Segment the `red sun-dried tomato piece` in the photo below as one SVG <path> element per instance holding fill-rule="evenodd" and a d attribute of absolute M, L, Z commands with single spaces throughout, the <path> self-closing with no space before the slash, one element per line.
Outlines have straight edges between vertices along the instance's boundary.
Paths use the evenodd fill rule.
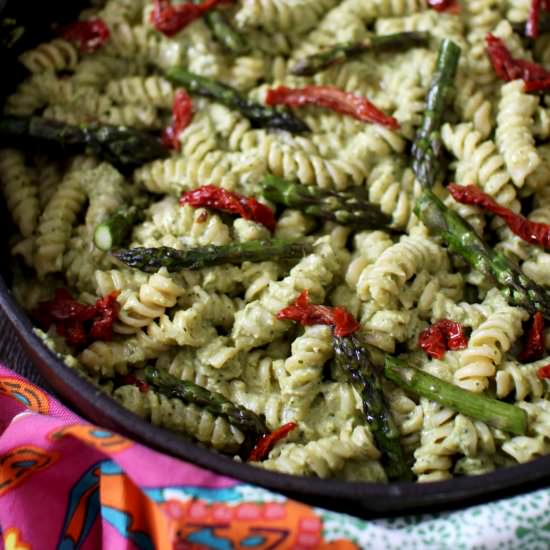
<path fill-rule="evenodd" d="M 307 290 L 304 290 L 291 305 L 283 309 L 277 314 L 276 318 L 280 320 L 292 320 L 304 326 L 320 324 L 334 327 L 334 334 L 339 337 L 345 337 L 350 335 L 359 330 L 360 325 L 351 314 L 344 307 L 332 307 L 313 304 L 309 303 L 309 295 Z"/>
<path fill-rule="evenodd" d="M 68 344 L 77 347 L 83 347 L 91 341 L 112 339 L 113 324 L 118 318 L 119 304 L 115 301 L 120 292 L 116 291 L 97 300 L 95 306 L 90 306 L 80 303 L 74 299 L 66 288 L 57 289 L 52 300 L 41 302 L 31 315 L 38 325 L 46 331 L 53 324 L 58 334 L 64 337 Z"/>
<path fill-rule="evenodd" d="M 550 0 L 531 0 L 525 32 L 526 36 L 533 38 L 537 38 L 539 35 L 539 25 L 540 13 L 543 8 L 546 11 L 550 11 Z"/>
<path fill-rule="evenodd" d="M 113 336 L 113 325 L 119 317 L 120 305 L 117 301 L 117 298 L 121 292 L 115 291 L 100 299 L 95 303 L 96 314 L 89 332 L 89 336 L 94 340 L 107 341 L 111 341 Z"/>
<path fill-rule="evenodd" d="M 455 184 L 449 184 L 448 189 L 450 193 L 456 201 L 465 204 L 478 206 L 494 214 L 504 220 L 512 232 L 530 244 L 535 244 L 546 248 L 550 248 L 550 225 L 544 223 L 531 221 L 524 217 L 497 203 L 493 198 L 482 191 L 474 185 L 462 186 Z"/>
<path fill-rule="evenodd" d="M 81 304 L 74 299 L 67 289 L 60 288 L 55 291 L 54 299 L 40 303 L 33 313 L 34 318 L 48 326 L 56 322 L 62 322 L 68 320 L 78 320 L 82 322 L 91 319 L 95 313 L 95 307 Z"/>
<path fill-rule="evenodd" d="M 188 2 L 176 5 L 172 5 L 171 0 L 153 0 L 153 9 L 150 16 L 150 22 L 158 31 L 168 36 L 173 36 L 194 21 L 200 18 L 207 12 L 215 8 L 220 4 L 229 2 L 232 0 L 205 0 L 199 4 Z"/>
<path fill-rule="evenodd" d="M 465 335 L 463 326 L 459 323 L 443 318 L 421 332 L 419 336 L 419 345 L 431 358 L 442 359 L 448 350 L 453 350 L 464 349 L 467 345 L 468 341 Z"/>
<path fill-rule="evenodd" d="M 289 422 L 270 433 L 262 436 L 253 449 L 248 457 L 248 461 L 255 461 L 255 462 L 264 460 L 277 442 L 284 438 L 292 431 L 297 428 L 298 424 L 294 422 Z"/>
<path fill-rule="evenodd" d="M 179 140 L 179 136 L 182 131 L 189 126 L 193 117 L 193 106 L 192 99 L 185 90 L 179 88 L 174 97 L 172 111 L 172 124 L 164 130 L 162 137 L 163 144 L 168 148 L 178 151 L 182 148 Z"/>
<path fill-rule="evenodd" d="M 95 18 L 84 21 L 76 21 L 62 29 L 61 36 L 67 40 L 76 44 L 80 50 L 85 53 L 90 53 L 94 52 L 103 46 L 110 36 L 110 31 L 105 21 L 99 18 Z"/>
<path fill-rule="evenodd" d="M 520 79 L 524 81 L 526 91 L 534 91 L 540 89 L 544 89 L 543 84 L 550 81 L 550 72 L 546 70 L 543 66 L 526 60 L 513 58 L 510 52 L 503 41 L 490 33 L 486 34 L 487 53 L 497 76 L 504 81 L 510 81 Z"/>
<path fill-rule="evenodd" d="M 266 98 L 266 103 L 271 106 L 276 105 L 283 105 L 295 107 L 314 105 L 330 109 L 336 112 L 351 116 L 364 122 L 377 123 L 392 129 L 399 129 L 399 122 L 393 117 L 385 114 L 366 98 L 347 92 L 335 87 L 310 85 L 302 88 L 290 88 L 282 86 L 268 90 Z"/>
<path fill-rule="evenodd" d="M 541 312 L 536 312 L 533 317 L 529 331 L 525 342 L 523 348 L 518 357 L 519 361 L 526 363 L 535 361 L 542 358 L 545 353 L 544 330 L 544 318 Z"/>
<path fill-rule="evenodd" d="M 430 8 L 436 11 L 441 12 L 445 12 L 454 14 L 458 14 L 460 11 L 460 3 L 456 0 L 428 0 L 428 4 Z"/>
<path fill-rule="evenodd" d="M 550 364 L 545 366 L 538 369 L 537 372 L 537 377 L 540 379 L 550 379 Z"/>
<path fill-rule="evenodd" d="M 244 196 L 213 185 L 205 185 L 194 190 L 184 193 L 180 199 L 180 205 L 188 204 L 194 207 L 204 207 L 234 214 L 248 220 L 252 220 L 265 226 L 272 232 L 275 230 L 276 222 L 274 213 L 272 209 L 253 198 Z"/>
<path fill-rule="evenodd" d="M 134 385 L 139 389 L 141 393 L 147 393 L 150 388 L 149 384 L 148 384 L 133 374 L 128 374 L 123 377 L 121 381 L 123 385 Z"/>

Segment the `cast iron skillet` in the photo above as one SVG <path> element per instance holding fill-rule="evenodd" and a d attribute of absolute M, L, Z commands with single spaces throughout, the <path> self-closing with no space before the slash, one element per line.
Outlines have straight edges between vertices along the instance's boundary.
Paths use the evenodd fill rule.
<path fill-rule="evenodd" d="M 409 483 L 377 484 L 315 479 L 279 474 L 239 463 L 209 450 L 171 432 L 151 425 L 118 405 L 115 401 L 100 393 L 91 385 L 57 359 L 34 334 L 29 319 L 13 298 L 8 287 L 10 276 L 6 260 L 0 262 L 0 306 L 12 323 L 24 348 L 40 373 L 63 400 L 91 421 L 121 433 L 157 449 L 219 473 L 280 492 L 302 501 L 363 517 L 430 511 L 435 512 L 474 503 L 492 500 L 546 486 L 550 478 L 550 456 L 541 458 L 528 464 L 513 467 L 480 476 L 459 478 L 448 481 L 420 484 Z M 14 15 L 28 30 L 19 47 L 24 49 L 47 37 L 52 22 L 70 19 L 86 2 L 59 0 L 53 2 L 0 0 L 0 16 Z M 24 73 L 3 51 L 0 55 L 3 95 Z M 4 204 L 0 202 L 0 258 L 7 258 L 8 215 Z"/>

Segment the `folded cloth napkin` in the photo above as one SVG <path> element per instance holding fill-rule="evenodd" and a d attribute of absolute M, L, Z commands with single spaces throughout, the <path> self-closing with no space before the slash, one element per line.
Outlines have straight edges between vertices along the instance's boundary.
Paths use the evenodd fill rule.
<path fill-rule="evenodd" d="M 456 512 L 382 520 L 367 521 L 302 504 L 266 490 L 227 478 L 149 449 L 126 438 L 86 422 L 44 391 L 8 369 L 0 366 L 0 524 L 5 550 L 148 549 L 200 550 L 335 549 L 466 549 L 513 548 L 546 549 L 550 547 L 550 489 Z"/>

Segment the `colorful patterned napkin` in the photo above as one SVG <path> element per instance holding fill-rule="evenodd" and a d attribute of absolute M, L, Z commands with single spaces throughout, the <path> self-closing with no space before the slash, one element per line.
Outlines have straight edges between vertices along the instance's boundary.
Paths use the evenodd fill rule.
<path fill-rule="evenodd" d="M 176 550 L 359 549 L 452 549 L 527 548 L 533 550 L 550 548 L 550 490 L 546 489 L 526 495 L 452 513 L 367 521 L 302 504 L 266 490 L 223 477 L 149 449 L 118 435 L 84 421 L 42 390 L 11 371 L 0 366 L 0 524 L 5 550 L 95 550 L 101 548 L 111 550 Z"/>

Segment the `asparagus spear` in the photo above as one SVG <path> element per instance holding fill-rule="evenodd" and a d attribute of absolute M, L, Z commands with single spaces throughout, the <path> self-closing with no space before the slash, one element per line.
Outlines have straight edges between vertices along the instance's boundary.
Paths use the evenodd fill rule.
<path fill-rule="evenodd" d="M 364 414 L 374 436 L 378 447 L 385 457 L 387 475 L 390 479 L 411 480 L 412 474 L 405 461 L 400 443 L 400 433 L 394 421 L 389 407 L 386 402 L 382 391 L 381 374 L 376 371 L 370 362 L 368 352 L 361 344 L 355 335 L 344 337 L 333 336 L 333 344 L 336 364 L 348 374 L 352 382 L 356 386 L 362 397 Z"/>
<path fill-rule="evenodd" d="M 395 50 L 403 50 L 408 48 L 423 47 L 428 46 L 430 35 L 428 32 L 402 32 L 398 33 L 385 35 L 374 35 L 361 42 L 356 42 L 340 43 L 329 49 L 309 56 L 298 61 L 291 70 L 291 73 L 298 76 L 311 76 L 333 65 L 341 64 L 368 51 L 381 52 Z"/>
<path fill-rule="evenodd" d="M 242 35 L 231 26 L 224 15 L 218 10 L 207 12 L 207 13 L 203 16 L 212 33 L 218 42 L 228 50 L 237 55 L 242 55 L 248 51 L 248 46 Z M 195 3 L 201 3 L 202 0 L 195 0 Z"/>
<path fill-rule="evenodd" d="M 436 197 L 431 190 L 425 189 L 418 199 L 414 211 L 431 232 L 441 237 L 451 251 L 461 255 L 474 269 L 494 279 L 509 302 L 513 305 L 523 307 L 533 315 L 537 310 L 542 313 L 546 320 L 550 320 L 550 296 L 547 291 L 514 267 L 503 254 L 493 250 L 480 238 L 470 224 L 454 211 L 443 204 L 441 200 Z"/>
<path fill-rule="evenodd" d="M 228 264 L 240 264 L 246 261 L 257 262 L 272 260 L 296 259 L 302 257 L 310 252 L 312 248 L 308 243 L 301 241 L 289 241 L 281 239 L 272 239 L 274 240 L 241 242 L 220 246 L 212 245 L 185 250 L 178 250 L 170 247 L 148 248 L 136 248 L 118 251 L 114 254 L 117 258 L 131 267 L 150 273 L 154 273 L 164 266 L 170 273 L 186 269 L 194 270 L 217 265 Z"/>
<path fill-rule="evenodd" d="M 320 189 L 315 186 L 303 185 L 299 183 L 288 181 L 273 175 L 267 175 L 262 182 L 264 188 L 263 193 L 268 200 L 293 208 L 301 210 L 312 216 L 334 221 L 344 225 L 349 225 L 359 229 L 369 229 L 385 227 L 391 223 L 391 217 L 381 212 L 379 207 L 368 202 L 368 194 L 363 188 L 355 188 L 351 190 L 336 193 Z"/>
<path fill-rule="evenodd" d="M 206 97 L 223 104 L 232 109 L 238 110 L 256 126 L 280 129 L 295 133 L 308 132 L 309 128 L 306 123 L 289 112 L 276 109 L 252 102 L 235 89 L 225 84 L 190 72 L 181 68 L 173 68 L 166 73 L 167 78 L 176 84 L 185 88 L 190 93 Z"/>
<path fill-rule="evenodd" d="M 428 94 L 426 107 L 422 125 L 418 132 L 412 149 L 413 161 L 413 169 L 418 180 L 423 187 L 432 187 L 441 173 L 441 158 L 443 151 L 440 130 L 451 91 L 461 52 L 460 48 L 450 40 L 446 39 L 441 42 L 439 50 L 436 67 Z"/>
<path fill-rule="evenodd" d="M 419 396 L 430 399 L 470 417 L 479 420 L 504 431 L 519 435 L 525 434 L 527 430 L 527 415 L 524 410 L 516 406 L 465 390 L 406 364 L 402 361 L 392 356 L 386 356 L 384 371 L 385 376 L 403 389 Z"/>
<path fill-rule="evenodd" d="M 254 445 L 257 439 L 269 432 L 263 420 L 253 412 L 226 399 L 222 394 L 210 391 L 193 383 L 181 380 L 170 374 L 153 367 L 149 366 L 144 369 L 144 375 L 147 383 L 153 386 L 156 390 L 170 398 L 176 398 L 188 403 L 194 404 L 217 416 L 223 416 L 229 423 L 245 433 L 254 437 L 250 444 Z"/>
<path fill-rule="evenodd" d="M 203 18 L 217 41 L 228 50 L 236 55 L 240 55 L 244 53 L 248 50 L 248 46 L 242 35 L 231 26 L 222 12 L 216 9 L 203 14 Z M 204 0 L 192 0 L 196 4 L 201 4 Z"/>
<path fill-rule="evenodd" d="M 108 251 L 114 248 L 121 246 L 134 226 L 142 220 L 144 216 L 143 209 L 137 205 L 122 207 L 114 212 L 107 220 L 97 225 L 94 231 L 94 243 L 97 248 L 103 251 Z"/>
<path fill-rule="evenodd" d="M 28 117 L 8 116 L 0 119 L 0 141 L 5 142 L 21 139 L 26 141 L 30 138 L 42 143 L 49 143 L 63 148 L 78 147 L 83 147 L 115 165 L 123 167 L 135 167 L 158 158 L 167 156 L 167 150 L 156 137 L 144 132 L 129 127 L 106 125 L 94 123 L 76 126 L 35 116 Z"/>

